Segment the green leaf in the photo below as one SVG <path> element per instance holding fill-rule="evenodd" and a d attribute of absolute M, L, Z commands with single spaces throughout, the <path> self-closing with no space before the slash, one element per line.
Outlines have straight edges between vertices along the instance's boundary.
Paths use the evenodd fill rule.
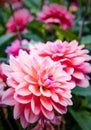
<path fill-rule="evenodd" d="M 65 39 L 64 38 L 64 35 L 58 31 L 56 31 L 57 38 L 61 40 Z"/>
<path fill-rule="evenodd" d="M 70 42 L 70 41 L 75 40 L 79 41 L 78 37 L 70 31 L 64 30 L 58 26 L 53 25 L 52 27 L 56 30 L 56 33 L 57 37 L 61 39 L 63 36 L 64 38 L 64 39 Z M 63 35 L 62 37 L 58 37 L 59 35 L 60 33 L 60 36 Z"/>
<path fill-rule="evenodd" d="M 4 45 L 5 43 L 14 37 L 14 34 L 6 34 L 0 37 L 0 46 Z"/>
<path fill-rule="evenodd" d="M 91 86 L 90 86 L 86 88 L 76 87 L 72 90 L 72 93 L 76 95 L 85 96 L 91 96 Z"/>
<path fill-rule="evenodd" d="M 29 33 L 31 33 L 32 36 L 32 34 L 35 35 L 41 39 L 43 39 L 43 41 L 46 37 L 46 28 L 45 30 L 46 25 L 42 22 L 35 20 L 32 21 L 32 22 L 27 25 Z M 30 37 L 31 37 L 31 36 L 30 35 Z M 35 40 L 35 39 L 34 38 L 34 40 Z"/>
<path fill-rule="evenodd" d="M 49 3 L 54 3 L 61 4 L 63 2 L 60 0 L 61 1 L 57 0 L 49 0 Z"/>
<path fill-rule="evenodd" d="M 37 12 L 39 9 L 40 5 L 40 1 L 38 0 L 23 0 L 23 4 L 24 3 L 26 7 L 30 9 L 31 13 L 37 13 Z"/>
<path fill-rule="evenodd" d="M 4 130 L 1 120 L 0 123 L 0 130 Z"/>
<path fill-rule="evenodd" d="M 0 58 L 0 62 L 7 62 L 7 58 Z"/>
<path fill-rule="evenodd" d="M 86 45 L 90 44 L 91 46 L 91 35 L 86 36 L 82 37 L 82 39 L 81 44 L 85 44 Z"/>
<path fill-rule="evenodd" d="M 2 35 L 4 33 L 5 29 L 0 23 L 0 35 Z"/>
<path fill-rule="evenodd" d="M 91 113 L 87 111 L 83 110 L 85 111 L 76 111 L 71 108 L 70 107 L 69 111 L 75 120 L 81 128 L 83 130 L 91 130 Z"/>
<path fill-rule="evenodd" d="M 37 41 L 41 41 L 41 39 L 38 35 L 31 33 L 33 32 L 30 32 L 22 34 L 22 36 L 24 39 Z"/>
<path fill-rule="evenodd" d="M 6 24 L 9 17 L 10 17 L 11 13 L 9 8 L 6 8 L 3 6 L 4 7 L 0 7 L 0 24 L 6 25 L 4 24 Z"/>

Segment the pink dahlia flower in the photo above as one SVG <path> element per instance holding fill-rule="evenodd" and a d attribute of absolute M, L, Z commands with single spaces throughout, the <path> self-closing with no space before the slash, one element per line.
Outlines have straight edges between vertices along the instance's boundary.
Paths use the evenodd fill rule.
<path fill-rule="evenodd" d="M 79 9 L 79 4 L 78 3 L 73 1 L 73 2 L 70 3 L 69 11 L 74 13 L 78 11 Z"/>
<path fill-rule="evenodd" d="M 29 54 L 22 50 L 20 50 L 18 56 L 16 57 L 10 56 L 9 65 L 7 65 L 3 64 L 2 66 L 4 74 L 8 77 L 7 79 L 7 83 L 10 87 L 4 94 L 2 99 L 5 104 L 8 105 L 14 106 L 14 118 L 16 119 L 20 118 L 23 128 L 26 128 L 30 123 L 34 123 L 38 120 L 44 118 L 49 120 L 53 120 L 55 117 L 57 112 L 61 114 L 63 114 L 67 112 L 67 107 L 68 105 L 72 105 L 71 96 L 71 90 L 74 86 L 74 84 L 69 82 L 71 80 L 71 76 L 69 75 L 64 71 L 63 72 L 63 67 L 59 62 L 55 62 L 49 57 L 41 58 L 37 55 L 35 55 Z"/>
<path fill-rule="evenodd" d="M 25 39 L 24 39 L 21 41 L 17 39 L 18 40 L 13 41 L 10 47 L 9 45 L 6 49 L 6 53 L 7 53 L 9 57 L 12 53 L 13 56 L 17 56 L 19 52 L 20 49 L 22 49 L 28 52 L 28 54 L 30 50 L 26 48 L 23 48 L 23 46 L 28 46 L 29 44 L 29 42 Z"/>
<path fill-rule="evenodd" d="M 73 41 L 69 43 L 66 41 L 62 42 L 61 40 L 56 40 L 54 43 L 49 41 L 45 44 L 39 43 L 41 44 L 36 45 L 35 47 L 31 49 L 32 52 L 32 49 L 34 53 L 34 49 L 36 53 L 42 57 L 46 57 L 47 56 L 51 57 L 52 60 L 56 61 L 60 61 L 61 64 L 64 65 L 64 70 L 69 74 L 73 77 L 72 78 L 71 80 L 77 85 L 83 87 L 87 87 L 89 84 L 89 77 L 86 75 L 91 72 L 91 66 L 88 62 L 90 59 L 91 61 L 91 56 L 87 54 L 90 52 L 86 49 L 84 49 L 84 45 L 78 45 L 78 42 L 75 40 L 73 40 Z"/>
<path fill-rule="evenodd" d="M 0 0 L 0 6 L 8 6 L 8 4 L 11 4 L 13 8 L 13 9 L 17 9 L 23 6 L 22 1 L 23 0 Z"/>
<path fill-rule="evenodd" d="M 22 0 L 10 0 L 10 2 L 12 5 L 13 9 L 17 9 L 23 7 L 23 5 Z"/>
<path fill-rule="evenodd" d="M 21 0 L 11 0 L 12 3 L 19 2 L 21 2 Z"/>
<path fill-rule="evenodd" d="M 74 15 L 69 12 L 65 6 L 63 6 L 55 4 L 51 4 L 48 6 L 49 5 L 44 5 L 42 11 L 38 13 L 37 12 L 37 16 L 38 20 L 42 21 L 46 23 L 52 23 L 61 25 L 62 28 L 66 30 L 67 29 L 68 29 L 72 26 L 73 26 Z"/>
<path fill-rule="evenodd" d="M 26 29 L 26 25 L 28 22 L 31 22 L 33 18 L 32 16 L 28 10 L 24 8 L 17 10 L 14 12 L 15 22 L 13 16 L 10 17 L 6 25 L 7 28 L 7 33 L 16 32 L 17 31 L 16 24 L 17 24 L 19 31 L 23 31 L 23 32 L 25 31 L 28 30 Z M 16 22 L 16 23 L 15 23 Z"/>
<path fill-rule="evenodd" d="M 2 102 L 2 98 L 4 91 L 5 86 L 6 88 L 6 82 L 5 84 L 6 80 L 6 76 L 3 74 L 2 69 L 1 67 L 2 63 L 0 63 L 0 106 L 4 105 L 3 104 Z"/>

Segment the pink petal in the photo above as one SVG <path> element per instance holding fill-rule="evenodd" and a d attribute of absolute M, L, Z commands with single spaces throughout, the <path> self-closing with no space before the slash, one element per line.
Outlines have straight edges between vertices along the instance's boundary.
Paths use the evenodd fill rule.
<path fill-rule="evenodd" d="M 84 88 L 89 86 L 89 82 L 88 79 L 85 78 L 85 79 L 77 81 L 77 85 L 83 87 L 84 87 Z"/>
<path fill-rule="evenodd" d="M 73 104 L 71 100 L 67 98 L 60 96 L 59 97 L 59 104 L 61 104 L 63 106 L 72 105 Z"/>
<path fill-rule="evenodd" d="M 72 97 L 70 89 L 69 91 L 64 91 L 62 94 L 63 97 L 67 98 L 71 98 Z"/>
<path fill-rule="evenodd" d="M 25 64 L 29 66 L 30 64 L 30 58 L 26 51 L 20 50 L 19 53 L 19 61 L 23 64 Z"/>
<path fill-rule="evenodd" d="M 72 75 L 74 71 L 74 68 L 70 67 L 66 67 L 66 70 L 68 74 Z"/>
<path fill-rule="evenodd" d="M 66 107 L 61 105 L 57 103 L 52 102 L 52 104 L 55 110 L 61 114 L 63 114 L 67 112 L 67 108 Z"/>
<path fill-rule="evenodd" d="M 43 130 L 42 126 L 40 126 L 42 125 L 38 123 L 34 128 L 31 129 L 34 130 Z"/>
<path fill-rule="evenodd" d="M 25 87 L 26 88 L 29 84 L 28 83 L 24 81 L 25 82 L 22 82 L 17 85 L 16 84 L 15 90 L 18 91 L 16 90 L 21 89 Z"/>
<path fill-rule="evenodd" d="M 60 125 L 62 120 L 62 116 L 55 116 L 55 117 L 52 121 L 51 119 L 52 124 L 59 125 Z"/>
<path fill-rule="evenodd" d="M 54 102 L 59 102 L 59 98 L 57 94 L 52 92 L 51 97 Z"/>
<path fill-rule="evenodd" d="M 25 104 L 30 102 L 32 97 L 32 95 L 24 96 L 18 95 L 16 92 L 14 95 L 14 99 L 18 102 L 22 104 Z"/>
<path fill-rule="evenodd" d="M 39 96 L 41 95 L 38 85 L 37 86 L 35 85 L 36 86 L 31 85 L 30 84 L 29 89 L 34 95 Z"/>
<path fill-rule="evenodd" d="M 14 119 L 18 119 L 22 114 L 24 110 L 24 105 L 20 104 L 21 103 L 16 103 L 14 107 Z"/>
<path fill-rule="evenodd" d="M 26 96 L 31 95 L 31 92 L 29 91 L 27 86 L 26 86 L 24 87 L 23 87 L 19 89 L 17 89 L 16 93 L 22 96 Z"/>
<path fill-rule="evenodd" d="M 41 96 L 40 99 L 42 105 L 46 110 L 51 111 L 53 110 L 52 106 L 50 102 L 50 99 L 49 99 L 45 97 Z"/>
<path fill-rule="evenodd" d="M 84 79 L 84 74 L 81 72 L 77 71 L 76 70 L 73 74 L 74 77 L 78 79 Z"/>
<path fill-rule="evenodd" d="M 41 58 L 39 57 L 37 56 L 39 55 L 33 55 L 31 60 L 33 69 L 37 71 L 38 69 L 39 71 L 39 66 L 41 62 Z M 38 58 L 35 58 L 36 57 Z M 35 63 L 36 63 L 36 64 L 35 65 Z"/>
<path fill-rule="evenodd" d="M 30 104 L 27 104 L 25 108 L 24 114 L 27 121 L 31 123 L 34 123 L 38 120 L 39 116 L 34 114 L 31 109 Z"/>
<path fill-rule="evenodd" d="M 85 61 L 84 57 L 77 57 L 73 59 L 72 58 L 72 62 L 74 65 L 78 65 L 84 62 Z"/>
<path fill-rule="evenodd" d="M 10 55 L 10 61 L 9 59 L 10 66 L 12 70 L 18 72 L 22 71 L 21 67 L 20 66 L 18 61 L 17 60 L 14 56 Z"/>
<path fill-rule="evenodd" d="M 43 96 L 50 97 L 51 95 L 51 94 L 50 90 L 46 89 L 44 89 L 41 87 L 40 86 L 40 91 Z"/>
<path fill-rule="evenodd" d="M 2 65 L 2 69 L 3 73 L 7 76 L 10 76 L 10 74 L 12 71 L 9 65 L 7 65 L 3 63 Z"/>
<path fill-rule="evenodd" d="M 26 121 L 26 120 L 23 113 L 20 118 L 20 119 L 22 126 L 24 129 L 28 126 L 29 126 L 30 123 Z"/>
<path fill-rule="evenodd" d="M 31 108 L 32 110 L 35 115 L 39 115 L 40 111 L 40 105 L 39 98 L 34 96 L 33 96 L 31 100 Z"/>
<path fill-rule="evenodd" d="M 37 77 L 34 77 L 30 75 L 26 75 L 24 78 L 26 81 L 32 85 L 36 85 L 37 83 Z"/>
<path fill-rule="evenodd" d="M 52 120 L 54 117 L 54 110 L 50 111 L 46 110 L 41 104 L 41 109 L 43 114 L 47 119 Z"/>
<path fill-rule="evenodd" d="M 9 105 L 12 106 L 15 104 L 14 95 L 14 89 L 12 88 L 10 88 L 4 92 L 3 95 L 2 100 L 3 104 Z"/>
<path fill-rule="evenodd" d="M 12 72 L 11 74 L 14 79 L 15 80 L 19 83 L 24 82 L 24 78 L 25 74 L 21 72 Z"/>

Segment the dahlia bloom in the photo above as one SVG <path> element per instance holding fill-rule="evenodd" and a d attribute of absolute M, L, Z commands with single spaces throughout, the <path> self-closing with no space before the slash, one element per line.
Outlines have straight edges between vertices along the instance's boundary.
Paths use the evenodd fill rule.
<path fill-rule="evenodd" d="M 3 72 L 8 78 L 7 79 L 7 83 L 10 88 L 5 91 L 2 99 L 3 103 L 7 105 L 14 106 L 14 119 L 16 119 L 20 118 L 21 123 L 24 129 L 25 128 L 31 123 L 34 123 L 40 119 L 46 119 L 50 121 L 54 119 L 57 113 L 63 114 L 67 112 L 67 107 L 68 105 L 72 105 L 71 96 L 71 90 L 74 86 L 74 83 L 68 82 L 71 80 L 71 76 L 66 73 L 63 69 L 63 67 L 59 62 L 55 62 L 49 57 L 42 58 L 37 55 L 31 54 L 33 53 L 29 54 L 28 53 L 22 50 L 20 50 L 18 56 L 16 57 L 10 56 L 9 65 L 4 65 L 6 64 L 2 64 Z"/>
<path fill-rule="evenodd" d="M 23 0 L 0 0 L 0 6 L 8 6 L 9 3 L 12 5 L 13 9 L 17 9 L 23 6 L 22 1 Z"/>
<path fill-rule="evenodd" d="M 90 59 L 91 61 L 91 57 L 88 53 L 90 52 L 86 49 L 84 49 L 84 45 L 78 45 L 78 42 L 75 40 L 74 40 L 69 43 L 66 41 L 62 42 L 61 40 L 57 40 L 54 42 L 50 42 L 50 41 L 45 44 L 43 44 L 41 43 L 32 48 L 31 47 L 31 51 L 35 52 L 34 51 L 34 49 L 36 53 L 42 57 L 46 57 L 47 56 L 52 57 L 50 58 L 54 61 L 60 61 L 60 63 L 64 66 L 64 70 L 69 74 L 70 74 L 72 78 L 71 80 L 77 85 L 82 87 L 86 87 L 89 86 L 89 77 L 86 75 L 91 72 L 91 66 L 88 62 Z"/>
<path fill-rule="evenodd" d="M 25 39 L 24 39 L 21 41 L 17 39 L 11 43 L 11 46 L 8 46 L 5 51 L 8 55 L 9 57 L 12 53 L 13 56 L 17 56 L 18 54 L 20 49 L 22 49 L 28 52 L 29 52 L 29 49 L 21 47 L 25 45 L 26 46 L 30 45 L 29 44 L 29 42 Z"/>
<path fill-rule="evenodd" d="M 19 2 L 22 0 L 11 0 L 12 3 Z"/>
<path fill-rule="evenodd" d="M 79 10 L 79 6 L 77 2 L 71 2 L 70 4 L 69 11 L 74 13 L 78 11 Z"/>
<path fill-rule="evenodd" d="M 43 22 L 48 23 L 58 24 L 61 25 L 62 28 L 66 30 L 70 28 L 72 26 L 73 26 L 74 15 L 69 12 L 65 6 L 63 6 L 55 4 L 51 4 L 48 6 L 49 5 L 44 5 L 42 11 L 37 13 L 37 19 Z"/>
<path fill-rule="evenodd" d="M 7 33 L 16 32 L 17 30 L 16 25 L 17 24 L 19 31 L 23 31 L 23 32 L 27 30 L 26 27 L 26 25 L 27 23 L 32 21 L 33 19 L 32 15 L 30 13 L 27 9 L 23 8 L 22 9 L 16 10 L 13 15 L 14 15 L 16 22 L 16 24 L 13 17 L 12 15 L 8 20 L 7 24 L 6 25 L 7 29 Z"/>
<path fill-rule="evenodd" d="M 13 9 L 17 9 L 23 6 L 22 1 L 23 0 L 10 0 L 10 2 L 12 5 Z"/>
<path fill-rule="evenodd" d="M 6 3 L 11 3 L 20 2 L 22 0 L 0 0 L 0 5 L 4 5 Z"/>
<path fill-rule="evenodd" d="M 6 80 L 6 76 L 3 74 L 2 69 L 1 67 L 2 63 L 0 63 L 0 106 L 4 105 L 2 103 L 2 98 L 4 90 L 5 86 L 6 88 L 6 82 L 5 84 Z"/>

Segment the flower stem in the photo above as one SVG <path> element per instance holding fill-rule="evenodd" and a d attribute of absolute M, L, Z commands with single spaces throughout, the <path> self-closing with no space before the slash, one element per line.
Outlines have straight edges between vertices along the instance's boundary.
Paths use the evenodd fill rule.
<path fill-rule="evenodd" d="M 84 14 L 83 19 L 82 17 L 82 22 L 80 27 L 79 36 L 80 41 L 81 41 L 84 28 L 85 21 L 89 7 L 90 3 L 90 0 L 87 0 L 86 3 Z"/>
<path fill-rule="evenodd" d="M 6 130 L 6 128 L 10 130 L 14 130 L 14 129 L 9 119 L 8 118 L 8 109 L 4 107 L 2 108 L 1 109 L 1 113 L 0 113 L 2 121 L 7 124 L 3 127 L 5 127 Z"/>
<path fill-rule="evenodd" d="M 21 42 L 22 39 L 21 34 L 19 30 L 19 28 L 16 21 L 14 14 L 14 12 L 11 4 L 9 3 L 8 2 L 10 9 L 10 10 L 12 14 L 16 28 L 18 37 Z"/>

